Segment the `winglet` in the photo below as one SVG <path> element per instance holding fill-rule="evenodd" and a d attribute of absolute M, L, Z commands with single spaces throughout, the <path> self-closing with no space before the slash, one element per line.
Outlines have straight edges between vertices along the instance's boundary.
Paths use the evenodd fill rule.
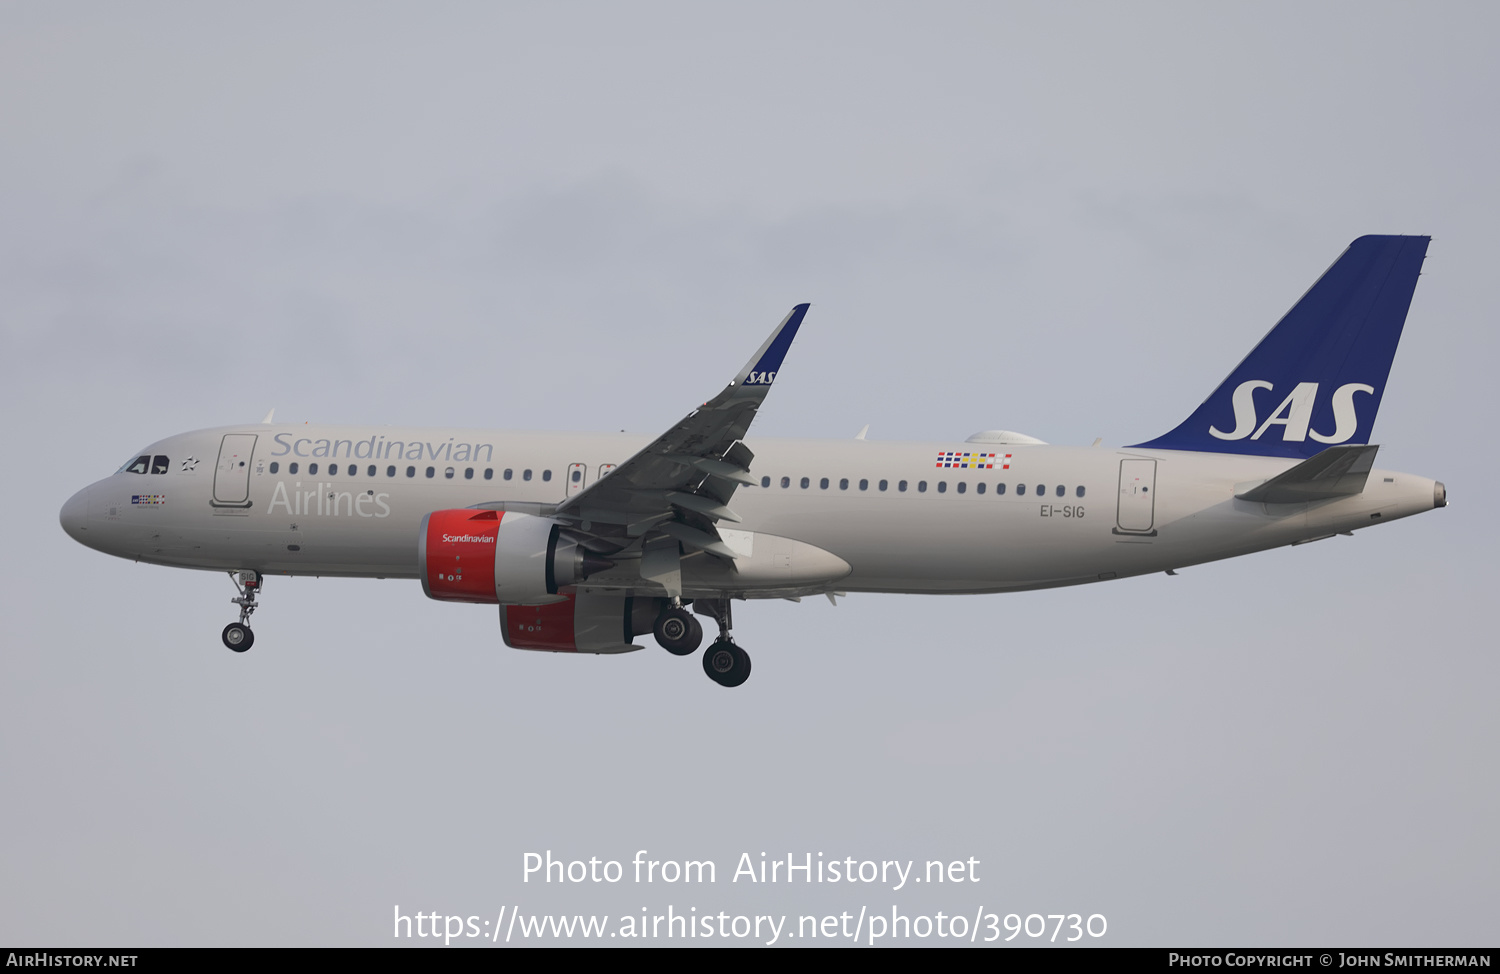
<path fill-rule="evenodd" d="M 777 327 L 732 382 L 731 386 L 767 387 L 771 386 L 810 305 L 804 302 L 795 306 L 787 316 Z"/>

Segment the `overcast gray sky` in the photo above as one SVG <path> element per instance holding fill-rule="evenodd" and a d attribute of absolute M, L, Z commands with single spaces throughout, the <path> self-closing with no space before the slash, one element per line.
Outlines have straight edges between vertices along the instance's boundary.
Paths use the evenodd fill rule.
<path fill-rule="evenodd" d="M 406 912 L 728 913 L 1100 913 L 1108 944 L 1493 945 L 1500 810 L 1493 621 L 1495 514 L 1482 500 L 1494 480 L 1497 20 L 1485 4 L 329 4 L 7 4 L 0 8 L 0 393 L 12 436 L 0 576 L 0 943 L 387 945 L 395 906 Z M 1446 481 L 1452 507 L 1351 537 L 1143 579 L 1022 595 L 747 604 L 735 616 L 756 672 L 736 693 L 656 648 L 619 658 L 570 658 L 505 649 L 491 608 L 435 604 L 409 581 L 271 580 L 245 657 L 219 645 L 233 589 L 222 576 L 129 564 L 74 545 L 56 524 L 62 501 L 156 438 L 276 414 L 279 420 L 657 433 L 718 389 L 794 302 L 814 302 L 755 434 L 947 440 L 1002 426 L 1063 444 L 1138 442 L 1180 422 L 1352 239 L 1368 232 L 1434 236 L 1376 429 L 1381 465 Z M 961 886 L 751 886 L 727 881 L 740 854 L 980 861 L 980 882 Z M 522 855 L 547 850 L 566 859 L 713 859 L 721 871 L 713 887 L 522 883 Z"/>

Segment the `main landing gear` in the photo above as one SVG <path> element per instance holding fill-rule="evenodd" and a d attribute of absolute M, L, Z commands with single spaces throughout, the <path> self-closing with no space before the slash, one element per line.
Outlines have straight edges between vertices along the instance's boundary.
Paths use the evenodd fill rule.
<path fill-rule="evenodd" d="M 750 674 L 751 664 L 748 654 L 735 644 L 729 632 L 732 625 L 729 599 L 697 599 L 693 603 L 696 612 L 711 616 L 718 623 L 719 635 L 703 654 L 703 666 L 706 674 L 718 684 L 734 688 L 744 683 Z M 685 656 L 694 652 L 702 642 L 703 630 L 695 615 L 675 599 L 662 609 L 655 622 L 653 632 L 658 643 L 674 655 Z"/>
<path fill-rule="evenodd" d="M 721 634 L 704 652 L 703 665 L 706 674 L 722 686 L 735 687 L 744 683 L 750 674 L 751 664 L 748 654 L 735 643 L 729 633 L 731 626 L 730 603 L 728 599 L 700 599 L 693 602 L 696 611 L 714 618 Z M 694 652 L 702 642 L 702 626 L 690 611 L 674 598 L 658 615 L 653 628 L 654 636 L 660 645 L 675 655 L 686 656 Z"/>
<path fill-rule="evenodd" d="M 737 645 L 727 635 L 715 641 L 704 653 L 703 662 L 704 671 L 714 681 L 725 687 L 737 687 L 747 680 L 751 671 L 751 660 L 747 653 Z"/>
<path fill-rule="evenodd" d="M 702 626 L 692 614 L 678 602 L 673 603 L 665 607 L 656 619 L 653 629 L 654 636 L 660 645 L 673 655 L 684 656 L 692 654 L 701 644 L 703 635 Z"/>
<path fill-rule="evenodd" d="M 226 625 L 222 633 L 222 640 L 225 646 L 235 652 L 242 653 L 248 651 L 254 643 L 254 635 L 249 625 L 249 618 L 257 607 L 257 595 L 263 584 L 263 578 L 255 571 L 246 570 L 228 573 L 239 592 L 238 597 L 231 599 L 231 603 L 240 605 L 241 609 L 239 622 Z"/>

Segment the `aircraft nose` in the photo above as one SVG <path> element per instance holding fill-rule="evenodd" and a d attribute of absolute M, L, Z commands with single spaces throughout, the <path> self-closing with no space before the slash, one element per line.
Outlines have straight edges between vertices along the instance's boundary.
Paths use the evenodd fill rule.
<path fill-rule="evenodd" d="M 62 528 L 69 536 L 82 543 L 88 526 L 88 500 L 89 488 L 86 487 L 75 494 L 63 505 L 59 517 Z"/>

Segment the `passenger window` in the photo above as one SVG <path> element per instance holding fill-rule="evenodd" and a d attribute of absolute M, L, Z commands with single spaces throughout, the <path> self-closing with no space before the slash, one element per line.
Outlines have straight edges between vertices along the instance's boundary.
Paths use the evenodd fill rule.
<path fill-rule="evenodd" d="M 1076 488 L 1076 497 L 1081 498 L 1085 497 L 1085 487 L 1081 485 Z"/>
<path fill-rule="evenodd" d="M 137 474 L 146 474 L 149 468 L 150 460 L 150 456 L 140 456 L 125 466 L 124 471 Z"/>
<path fill-rule="evenodd" d="M 966 482 L 959 482 L 956 486 L 956 491 L 961 494 L 966 492 Z"/>
<path fill-rule="evenodd" d="M 314 463 L 310 463 L 308 468 L 309 474 L 315 476 L 318 472 L 318 465 L 315 461 Z"/>
<path fill-rule="evenodd" d="M 336 476 L 338 473 L 338 469 L 339 469 L 337 464 L 330 464 L 328 470 L 328 476 Z"/>
<path fill-rule="evenodd" d="M 167 456 L 161 455 L 157 455 L 152 458 L 151 474 L 167 474 L 170 462 Z"/>
<path fill-rule="evenodd" d="M 503 471 L 503 479 L 506 481 L 510 481 L 513 477 L 513 469 L 508 468 Z"/>
<path fill-rule="evenodd" d="M 1017 485 L 1016 490 L 1016 494 L 1019 496 L 1025 495 L 1026 491 L 1026 485 L 1023 483 Z"/>
<path fill-rule="evenodd" d="M 545 482 L 550 482 L 552 475 L 551 469 L 542 471 L 542 480 Z"/>
<path fill-rule="evenodd" d="M 941 493 L 945 493 L 947 489 L 946 481 L 939 481 L 937 484 L 937 492 Z"/>
<path fill-rule="evenodd" d="M 486 468 L 484 472 L 484 479 L 488 481 L 493 479 L 493 468 Z"/>
<path fill-rule="evenodd" d="M 888 487 L 888 481 L 883 479 L 878 482 L 878 489 L 881 491 L 886 491 Z"/>
<path fill-rule="evenodd" d="M 790 478 L 786 476 L 782 476 L 780 483 L 782 488 L 790 488 Z"/>
<path fill-rule="evenodd" d="M 387 466 L 386 475 L 389 478 L 394 478 L 397 474 L 397 468 L 393 465 Z"/>
<path fill-rule="evenodd" d="M 820 489 L 828 490 L 829 484 L 829 479 L 825 477 L 820 479 Z"/>
<path fill-rule="evenodd" d="M 464 476 L 466 480 L 472 480 L 474 472 L 473 468 L 466 468 Z"/>
<path fill-rule="evenodd" d="M 374 478 L 377 474 L 377 467 L 374 465 L 370 465 L 367 469 L 367 475 Z"/>
<path fill-rule="evenodd" d="M 522 477 L 523 481 L 529 482 L 532 478 L 532 469 L 524 469 Z"/>
<path fill-rule="evenodd" d="M 976 483 L 976 493 L 982 495 L 986 489 L 986 485 L 982 482 Z"/>
<path fill-rule="evenodd" d="M 869 481 L 866 479 L 861 479 L 859 482 L 859 488 L 861 491 L 865 491 L 868 489 Z"/>
<path fill-rule="evenodd" d="M 406 475 L 409 479 L 415 477 L 416 473 L 416 468 L 413 466 L 408 466 L 406 469 Z"/>
<path fill-rule="evenodd" d="M 908 485 L 908 481 L 903 480 L 898 483 L 898 492 L 906 492 Z"/>
<path fill-rule="evenodd" d="M 427 466 L 425 470 L 425 474 L 426 478 L 430 479 L 435 476 L 435 468 L 431 466 Z"/>
<path fill-rule="evenodd" d="M 288 469 L 289 474 L 294 475 L 298 473 L 298 466 L 299 466 L 297 462 L 290 462 Z"/>
<path fill-rule="evenodd" d="M 771 483 L 771 478 L 768 476 L 763 476 L 761 479 L 761 486 L 764 488 L 768 488 Z"/>
<path fill-rule="evenodd" d="M 810 481 L 808 477 L 802 477 L 800 480 L 800 484 L 801 488 L 806 489 L 810 486 Z"/>
<path fill-rule="evenodd" d="M 996 491 L 997 496 L 1004 495 L 1006 492 L 1006 483 L 997 483 L 995 493 Z"/>
<path fill-rule="evenodd" d="M 1065 496 L 1066 490 L 1064 485 L 1058 484 L 1055 489 L 1055 495 L 1060 498 Z"/>
<path fill-rule="evenodd" d="M 445 479 L 453 479 L 455 475 L 455 468 L 450 466 L 445 468 Z"/>
<path fill-rule="evenodd" d="M 849 482 L 847 478 L 842 478 L 839 483 L 840 490 L 848 490 Z"/>
<path fill-rule="evenodd" d="M 279 470 L 279 465 L 277 461 L 272 461 L 269 466 L 269 472 L 272 474 L 277 474 Z"/>
<path fill-rule="evenodd" d="M 1045 485 L 1040 484 L 1036 486 L 1036 491 L 1037 495 L 1041 496 L 1045 496 L 1046 492 L 1046 488 Z"/>
<path fill-rule="evenodd" d="M 927 482 L 924 480 L 918 482 L 917 488 L 918 492 L 925 492 L 927 489 Z"/>
<path fill-rule="evenodd" d="M 580 470 L 574 469 L 571 475 L 571 479 L 573 483 L 580 483 L 582 474 Z"/>

